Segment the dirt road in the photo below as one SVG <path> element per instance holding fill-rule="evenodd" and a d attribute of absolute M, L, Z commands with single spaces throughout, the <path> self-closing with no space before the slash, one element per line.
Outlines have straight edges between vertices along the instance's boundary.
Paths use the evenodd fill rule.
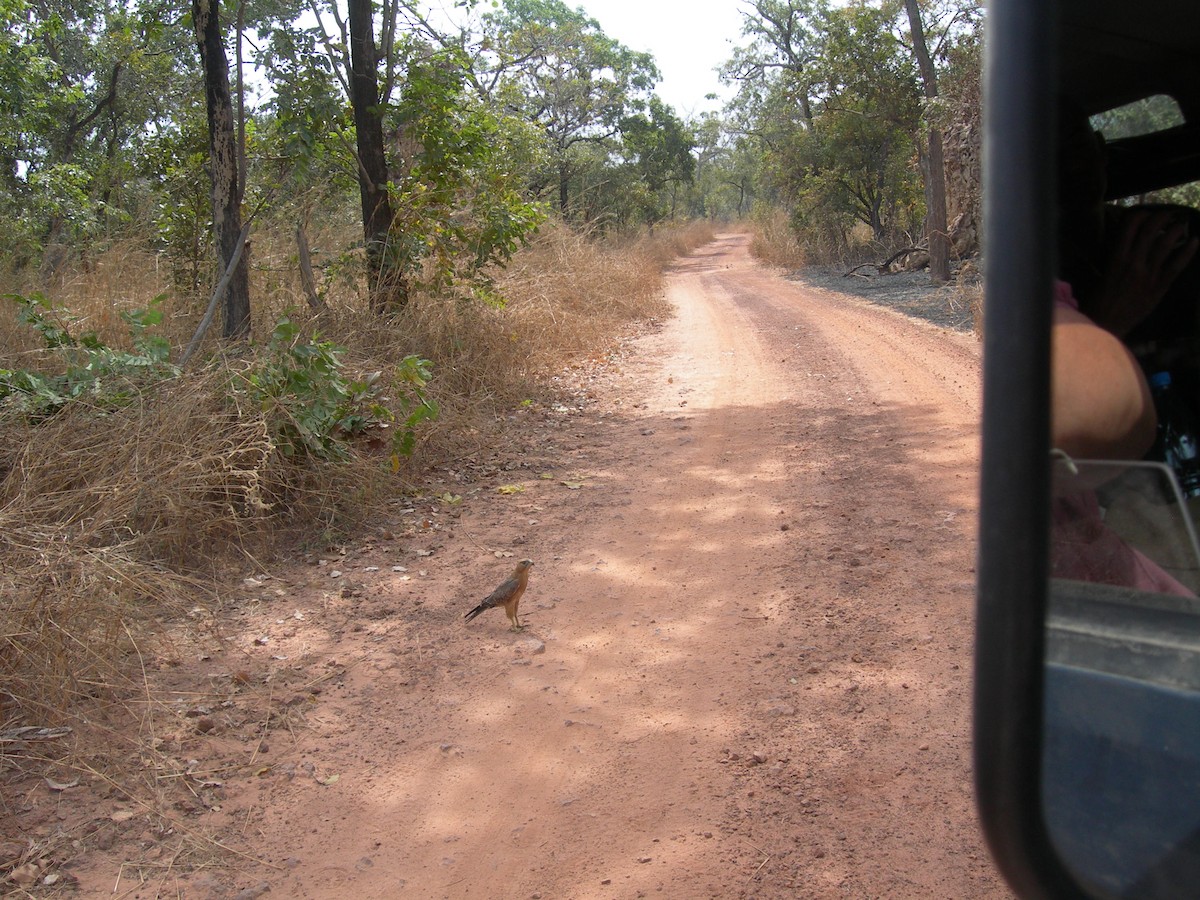
<path fill-rule="evenodd" d="M 752 262 L 744 236 L 725 236 L 679 263 L 667 281 L 678 315 L 585 385 L 578 404 L 518 414 L 520 443 L 440 474 L 425 502 L 400 508 L 371 545 L 250 582 L 233 644 L 204 654 L 213 678 L 232 677 L 228 695 L 204 737 L 168 735 L 199 770 L 228 773 L 192 813 L 242 856 L 232 869 L 142 870 L 136 895 L 251 896 L 266 887 L 281 897 L 678 898 L 803 897 L 974 898 L 1007 896 L 982 844 L 971 801 L 969 717 L 979 351 L 976 340 L 788 281 Z M 465 625 L 460 617 L 524 556 L 536 562 L 521 610 L 529 628 L 514 635 L 498 610 Z M 112 888 L 113 860 L 92 859 L 81 880 Z"/>

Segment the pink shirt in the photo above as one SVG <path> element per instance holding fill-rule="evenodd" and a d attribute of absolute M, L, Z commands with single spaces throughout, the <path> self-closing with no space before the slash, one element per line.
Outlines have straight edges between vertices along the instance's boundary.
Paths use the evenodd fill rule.
<path fill-rule="evenodd" d="M 1061 280 L 1056 280 L 1054 284 L 1054 302 L 1056 307 L 1067 307 L 1079 311 L 1079 304 L 1077 299 L 1074 295 L 1070 284 Z"/>

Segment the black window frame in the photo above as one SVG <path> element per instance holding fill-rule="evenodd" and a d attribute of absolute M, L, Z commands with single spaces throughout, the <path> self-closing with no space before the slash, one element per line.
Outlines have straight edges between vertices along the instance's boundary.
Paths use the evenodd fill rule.
<path fill-rule="evenodd" d="M 1056 196 L 1055 145 L 1058 30 L 1054 4 L 1039 0 L 998 0 L 988 7 L 985 82 L 984 180 L 986 272 L 983 366 L 984 372 L 974 698 L 974 760 L 977 800 L 984 831 L 996 862 L 1012 887 L 1025 897 L 1085 897 L 1053 849 L 1041 811 L 1042 708 L 1048 569 L 1050 331 L 1055 254 L 1053 204 L 1046 199 Z"/>
<path fill-rule="evenodd" d="M 979 816 L 992 854 L 1011 887 L 1022 897 L 1091 897 L 1063 863 L 1050 838 L 1043 814 L 1042 769 L 1046 623 L 1050 591 L 1049 566 L 1051 325 L 1056 264 L 1057 128 L 1063 30 L 1059 0 L 994 0 L 987 6 L 984 126 L 984 242 L 986 262 L 983 334 L 983 403 L 974 687 L 974 765 Z M 1121 179 L 1109 185 L 1112 198 L 1193 178 L 1200 172 L 1200 140 L 1195 123 L 1171 132 L 1128 140 Z M 1158 0 L 1146 8 L 1124 7 L 1140 30 L 1156 12 L 1165 21 L 1176 21 L 1177 0 Z M 1172 54 L 1200 45 L 1200 30 L 1189 24 L 1173 37 Z M 1129 84 L 1130 93 L 1171 87 L 1152 83 L 1152 72 L 1144 84 Z M 1184 114 L 1200 113 L 1196 89 Z M 1123 15 L 1117 4 L 1105 3 L 1106 16 Z M 1178 69 L 1183 59 L 1177 54 L 1163 71 Z"/>

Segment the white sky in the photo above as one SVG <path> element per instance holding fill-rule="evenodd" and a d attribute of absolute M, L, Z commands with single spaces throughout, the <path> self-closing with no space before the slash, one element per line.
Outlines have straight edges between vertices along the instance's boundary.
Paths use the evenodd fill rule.
<path fill-rule="evenodd" d="M 682 118 L 720 109 L 722 102 L 704 100 L 707 93 L 718 93 L 723 100 L 731 96 L 730 91 L 720 85 L 716 71 L 732 54 L 733 47 L 742 41 L 741 30 L 742 18 L 737 0 L 564 0 L 572 8 L 581 7 L 598 22 L 605 33 L 634 50 L 652 54 L 663 77 L 656 92 Z"/>

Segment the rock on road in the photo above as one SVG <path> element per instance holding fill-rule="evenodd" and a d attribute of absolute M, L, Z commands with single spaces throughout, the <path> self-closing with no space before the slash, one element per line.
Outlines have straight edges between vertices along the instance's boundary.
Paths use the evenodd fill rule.
<path fill-rule="evenodd" d="M 225 813 L 252 863 L 226 889 L 263 883 L 287 897 L 671 898 L 784 897 L 988 898 L 1009 896 L 984 848 L 973 808 L 969 735 L 980 352 L 976 340 L 784 278 L 752 261 L 744 235 L 725 235 L 676 264 L 666 281 L 677 314 L 654 333 L 637 339 L 580 408 L 529 428 L 510 468 L 469 496 L 426 555 L 394 572 L 395 549 L 367 548 L 354 563 L 367 571 L 358 601 L 308 599 L 307 632 L 282 636 L 271 651 L 304 659 L 314 673 L 334 660 L 345 672 L 318 695 L 290 739 L 272 739 L 273 774 L 229 784 Z M 461 616 L 512 567 L 497 551 L 537 561 L 521 611 L 530 628 L 514 635 L 500 613 L 463 625 Z"/>

